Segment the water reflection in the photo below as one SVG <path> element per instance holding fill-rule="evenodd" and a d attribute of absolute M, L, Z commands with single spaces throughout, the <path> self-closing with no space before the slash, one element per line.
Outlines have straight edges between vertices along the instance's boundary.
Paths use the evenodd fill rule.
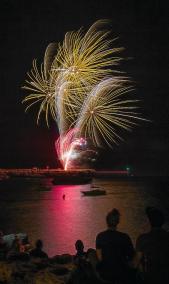
<path fill-rule="evenodd" d="M 74 253 L 74 244 L 77 239 L 83 239 L 86 249 L 95 245 L 95 238 L 98 232 L 102 230 L 106 227 L 105 221 L 105 217 L 108 211 L 115 207 L 119 209 L 122 215 L 119 229 L 130 234 L 133 240 L 142 232 L 147 229 L 147 225 L 144 213 L 145 206 L 152 205 L 162 208 L 164 212 L 168 214 L 168 199 L 169 195 L 168 186 L 161 194 L 161 187 L 155 188 L 142 182 L 137 183 L 106 180 L 95 180 L 93 185 L 106 190 L 107 195 L 91 197 L 82 195 L 81 191 L 90 190 L 90 185 L 70 186 L 53 186 L 50 179 L 37 182 L 31 181 L 28 183 L 23 182 L 19 186 L 9 185 L 0 189 L 1 198 L 0 201 L 0 219 L 1 229 L 6 233 L 27 232 L 33 242 L 40 237 L 44 242 L 45 248 L 50 255 L 58 254 L 67 252 Z M 65 200 L 62 198 L 65 194 Z"/>
<path fill-rule="evenodd" d="M 88 189 L 90 185 L 84 185 L 82 186 L 55 186 L 49 194 L 48 197 L 53 201 L 49 203 L 44 200 L 42 205 L 44 209 L 43 213 L 42 224 L 42 228 L 48 228 L 48 233 L 53 239 L 55 243 L 56 252 L 61 251 L 63 252 L 74 251 L 74 244 L 77 239 L 83 239 L 88 237 L 88 231 L 91 237 L 91 233 L 90 231 L 92 227 L 91 221 L 92 217 L 89 212 L 91 212 L 93 202 L 91 198 L 87 201 L 84 201 L 80 191 Z M 52 254 L 53 248 L 52 239 L 48 245 L 48 249 Z M 65 194 L 65 200 L 61 197 Z M 48 241 L 48 235 L 45 240 Z M 64 242 L 60 242 L 60 240 L 64 240 Z"/>

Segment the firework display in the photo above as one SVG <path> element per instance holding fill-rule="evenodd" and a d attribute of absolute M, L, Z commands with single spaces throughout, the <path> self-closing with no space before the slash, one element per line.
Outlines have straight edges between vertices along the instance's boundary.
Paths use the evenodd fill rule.
<path fill-rule="evenodd" d="M 27 103 L 26 111 L 35 104 L 40 104 L 37 116 L 37 122 L 39 122 L 40 116 L 44 113 L 47 125 L 49 125 L 49 115 L 56 121 L 60 135 L 56 143 L 57 154 L 65 169 L 72 167 L 72 162 L 75 158 L 80 157 L 88 152 L 93 151 L 88 148 L 88 141 L 96 147 L 107 144 L 111 147 L 115 143 L 117 144 L 121 139 L 121 129 L 131 130 L 138 120 L 143 120 L 139 114 L 134 110 L 137 108 L 137 100 L 131 98 L 131 92 L 133 89 L 127 77 L 123 76 L 116 71 L 114 66 L 119 64 L 121 59 L 117 54 L 124 49 L 113 47 L 115 39 L 111 40 L 109 31 L 105 30 L 106 20 L 99 20 L 92 25 L 85 34 L 82 28 L 77 31 L 67 32 L 62 44 L 50 43 L 46 50 L 43 63 L 38 70 L 37 61 L 34 59 L 32 69 L 28 74 L 28 78 L 23 88 L 31 93 L 22 101 Z"/>
<path fill-rule="evenodd" d="M 64 135 L 60 135 L 55 144 L 57 154 L 65 170 L 78 167 L 83 168 L 91 162 L 95 162 L 97 154 L 97 151 L 93 149 L 89 148 L 88 142 L 85 138 L 81 137 L 80 138 L 76 138 L 79 132 L 77 128 L 72 128 Z"/>

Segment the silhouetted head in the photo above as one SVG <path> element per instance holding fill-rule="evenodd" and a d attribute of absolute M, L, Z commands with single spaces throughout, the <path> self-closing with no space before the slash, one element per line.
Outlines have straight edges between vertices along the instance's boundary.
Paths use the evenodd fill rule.
<path fill-rule="evenodd" d="M 87 251 L 87 258 L 89 262 L 93 267 L 94 268 L 96 268 L 96 266 L 98 262 L 97 253 L 96 255 L 96 250 L 92 248 L 89 248 Z"/>
<path fill-rule="evenodd" d="M 36 244 L 36 248 L 41 249 L 43 248 L 43 244 L 42 240 L 38 239 L 40 240 L 37 240 L 35 246 Z"/>
<path fill-rule="evenodd" d="M 119 224 L 120 218 L 120 212 L 115 208 L 113 209 L 107 214 L 106 219 L 107 224 L 109 228 L 111 228 L 115 227 Z"/>
<path fill-rule="evenodd" d="M 147 207 L 146 210 L 146 214 L 150 223 L 151 226 L 154 227 L 162 227 L 162 226 L 164 223 L 164 216 L 162 212 L 158 209 L 154 207 Z"/>
<path fill-rule="evenodd" d="M 82 241 L 81 240 L 77 240 L 75 244 L 75 247 L 77 251 L 83 251 L 84 249 L 84 245 Z"/>

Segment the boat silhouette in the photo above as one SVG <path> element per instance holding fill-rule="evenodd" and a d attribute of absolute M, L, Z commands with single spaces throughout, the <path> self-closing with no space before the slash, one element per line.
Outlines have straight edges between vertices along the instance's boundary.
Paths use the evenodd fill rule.
<path fill-rule="evenodd" d="M 102 195 L 106 195 L 106 191 L 104 190 L 98 189 L 94 189 L 96 190 L 85 191 L 81 191 L 81 193 L 85 196 L 95 196 Z"/>

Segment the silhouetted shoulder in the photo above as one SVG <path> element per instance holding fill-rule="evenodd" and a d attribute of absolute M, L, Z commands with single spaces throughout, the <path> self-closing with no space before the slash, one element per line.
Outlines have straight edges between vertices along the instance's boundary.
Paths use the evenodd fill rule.
<path fill-rule="evenodd" d="M 125 233 L 114 230 L 108 230 L 110 229 L 103 231 L 98 234 L 96 238 L 96 248 L 100 248 L 101 245 L 103 244 L 103 245 L 111 241 L 114 241 L 114 243 L 128 244 L 132 246 L 132 243 L 130 237 Z"/>
<path fill-rule="evenodd" d="M 130 236 L 128 234 L 118 231 L 119 235 L 120 236 L 125 239 L 128 240 L 130 239 Z"/>
<path fill-rule="evenodd" d="M 103 231 L 99 233 L 98 233 L 96 238 L 98 238 L 102 237 L 106 235 L 108 230 L 104 230 L 106 231 Z"/>
<path fill-rule="evenodd" d="M 141 234 L 137 239 L 136 244 L 136 250 L 141 252 L 145 250 L 146 248 L 150 246 L 150 244 L 154 246 L 157 244 L 158 244 L 158 246 L 164 247 L 168 245 L 169 247 L 169 232 L 166 231 L 166 230 L 159 228 L 161 229 L 155 229 L 151 231 L 148 233 Z"/>

